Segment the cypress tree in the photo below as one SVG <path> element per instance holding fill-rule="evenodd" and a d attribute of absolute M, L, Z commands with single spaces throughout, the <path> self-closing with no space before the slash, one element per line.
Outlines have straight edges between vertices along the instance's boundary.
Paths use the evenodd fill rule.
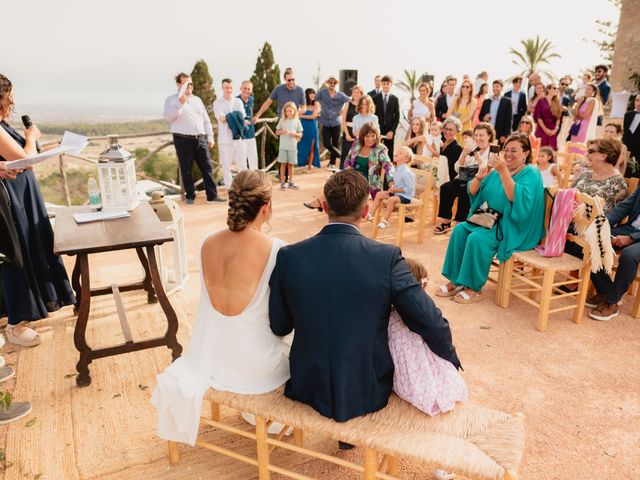
<path fill-rule="evenodd" d="M 269 96 L 273 90 L 280 82 L 280 67 L 275 63 L 274 56 L 271 45 L 267 42 L 265 42 L 258 56 L 255 69 L 251 79 L 253 86 L 253 93 L 255 101 L 256 111 Z M 278 141 L 268 133 L 265 152 L 265 160 L 268 164 L 277 157 L 278 149 Z M 273 118 L 277 115 L 275 105 L 272 104 L 263 114 L 261 118 Z M 270 124 L 271 129 L 275 131 L 275 124 Z M 258 140 L 259 147 L 262 141 Z"/>

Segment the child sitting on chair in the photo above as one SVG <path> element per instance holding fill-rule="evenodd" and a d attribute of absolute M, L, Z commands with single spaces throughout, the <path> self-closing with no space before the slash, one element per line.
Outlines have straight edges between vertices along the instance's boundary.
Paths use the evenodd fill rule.
<path fill-rule="evenodd" d="M 454 365 L 433 353 L 421 337 L 407 328 L 396 310 L 392 309 L 388 327 L 389 347 L 395 368 L 393 383 L 393 389 L 398 396 L 431 416 L 451 410 L 455 407 L 456 402 L 465 402 L 467 398 L 467 388 L 462 377 Z M 425 266 L 415 260 L 407 258 L 406 262 L 418 282 L 425 288 L 428 280 L 428 274 Z"/>
<path fill-rule="evenodd" d="M 378 192 L 372 206 L 372 215 L 375 215 L 378 208 L 382 208 L 382 200 L 387 199 L 383 220 L 378 224 L 378 228 L 383 229 L 388 228 L 388 220 L 396 205 L 400 204 L 409 204 L 414 196 L 416 189 L 416 182 L 415 175 L 408 166 L 414 159 L 414 155 L 410 148 L 406 146 L 402 146 L 397 149 L 394 154 L 394 163 L 396 164 L 393 176 L 393 183 L 390 183 L 387 191 L 382 192 Z"/>

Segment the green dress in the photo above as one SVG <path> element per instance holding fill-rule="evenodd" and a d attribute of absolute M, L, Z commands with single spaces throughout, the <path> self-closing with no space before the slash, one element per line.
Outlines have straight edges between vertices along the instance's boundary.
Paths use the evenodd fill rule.
<path fill-rule="evenodd" d="M 489 207 L 503 214 L 499 225 L 489 229 L 464 222 L 459 224 L 454 228 L 448 245 L 442 274 L 455 285 L 462 285 L 475 291 L 480 291 L 487 280 L 492 260 L 495 256 L 502 262 L 510 258 L 513 252 L 529 250 L 535 247 L 544 236 L 544 190 L 540 171 L 527 165 L 523 170 L 513 177 L 515 184 L 513 203 L 509 201 L 505 194 L 499 174 L 495 171 L 491 172 L 482 182 L 478 193 L 471 197 L 470 215 L 486 201 Z"/>

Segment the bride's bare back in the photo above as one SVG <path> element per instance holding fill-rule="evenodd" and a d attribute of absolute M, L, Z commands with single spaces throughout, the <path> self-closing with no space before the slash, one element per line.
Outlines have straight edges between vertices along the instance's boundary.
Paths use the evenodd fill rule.
<path fill-rule="evenodd" d="M 258 288 L 272 248 L 272 239 L 252 228 L 248 228 L 240 232 L 223 231 L 209 237 L 205 242 L 202 248 L 202 265 L 204 281 L 211 304 L 216 311 L 225 316 L 233 316 L 241 314 L 252 300 Z"/>

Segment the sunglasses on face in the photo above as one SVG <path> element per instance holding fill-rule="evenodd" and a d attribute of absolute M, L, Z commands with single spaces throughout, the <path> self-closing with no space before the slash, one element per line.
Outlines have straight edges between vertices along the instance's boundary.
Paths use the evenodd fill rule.
<path fill-rule="evenodd" d="M 286 82 L 289 83 L 295 82 L 295 78 L 289 78 L 291 79 L 287 79 Z"/>
<path fill-rule="evenodd" d="M 464 85 L 460 88 L 467 88 L 465 89 L 471 88 L 471 87 L 467 85 Z"/>
<path fill-rule="evenodd" d="M 561 86 L 567 87 L 570 85 L 567 83 L 561 83 Z"/>
<path fill-rule="evenodd" d="M 588 154 L 599 153 L 600 153 L 599 150 L 594 149 L 590 148 L 587 151 Z"/>
<path fill-rule="evenodd" d="M 531 125 L 531 122 L 527 121 L 522 121 L 521 124 L 526 124 Z"/>

